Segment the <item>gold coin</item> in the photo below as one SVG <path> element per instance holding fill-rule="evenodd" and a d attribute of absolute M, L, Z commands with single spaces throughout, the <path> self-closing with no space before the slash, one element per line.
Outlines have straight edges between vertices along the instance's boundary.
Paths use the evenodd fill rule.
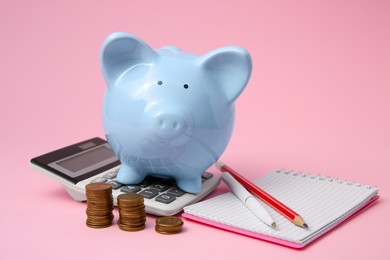
<path fill-rule="evenodd" d="M 110 184 L 106 183 L 90 183 L 85 186 L 85 190 L 90 194 L 102 194 L 109 193 L 111 190 L 112 192 L 112 187 Z"/>
<path fill-rule="evenodd" d="M 126 225 L 120 222 L 122 221 L 118 220 L 117 223 L 120 229 L 122 230 L 131 232 L 143 230 L 145 228 L 145 224 L 144 223 L 138 226 L 132 226 Z"/>
<path fill-rule="evenodd" d="M 156 219 L 155 231 L 161 234 L 175 234 L 180 233 L 183 225 L 183 221 L 179 218 L 174 216 L 167 216 L 165 217 L 160 217 Z"/>
<path fill-rule="evenodd" d="M 95 228 L 99 228 L 108 227 L 112 225 L 112 222 L 113 218 L 109 218 L 97 220 L 95 219 L 87 218 L 86 223 L 87 226 L 90 227 Z"/>
<path fill-rule="evenodd" d="M 141 230 L 145 228 L 146 216 L 144 202 L 144 198 L 142 195 L 133 193 L 127 193 L 125 194 L 120 194 L 117 198 L 117 202 L 119 214 L 119 218 L 117 222 L 119 228 L 125 231 L 131 231 L 129 232 L 137 231 Z"/>
<path fill-rule="evenodd" d="M 128 216 L 120 215 L 120 219 L 128 221 L 132 221 L 135 220 L 133 221 L 140 219 L 144 219 L 145 221 L 146 217 L 145 215 L 135 216 Z"/>
<path fill-rule="evenodd" d="M 124 224 L 130 224 L 132 225 L 144 223 L 146 222 L 146 218 L 136 218 L 132 219 L 120 218 L 121 223 Z"/>
<path fill-rule="evenodd" d="M 87 204 L 88 206 L 97 207 L 101 207 L 112 206 L 114 205 L 112 200 L 108 199 L 110 200 L 103 199 L 105 198 L 99 199 L 94 199 L 92 200 L 87 198 Z"/>
<path fill-rule="evenodd" d="M 93 191 L 98 191 L 112 189 L 112 188 L 111 184 L 107 183 L 90 183 L 85 186 L 86 190 Z"/>
<path fill-rule="evenodd" d="M 143 200 L 142 202 L 138 204 L 128 205 L 123 205 L 122 203 L 118 203 L 118 209 L 129 210 L 127 211 L 136 210 L 140 210 L 145 208 Z"/>
<path fill-rule="evenodd" d="M 156 219 L 156 225 L 161 226 L 159 227 L 164 226 L 168 227 L 177 226 L 183 225 L 183 221 L 178 217 L 172 216 L 166 216 L 164 217 L 160 217 Z"/>
<path fill-rule="evenodd" d="M 172 232 L 179 231 L 181 230 L 183 225 L 179 225 L 181 226 L 170 227 L 166 227 L 156 226 L 155 228 L 161 231 L 168 232 Z"/>
<path fill-rule="evenodd" d="M 118 204 L 129 205 L 129 204 L 131 205 L 143 203 L 144 199 L 144 198 L 142 195 L 133 193 L 124 193 L 126 194 L 121 194 L 117 197 L 118 203 Z"/>
<path fill-rule="evenodd" d="M 156 228 L 155 231 L 161 234 L 168 235 L 177 234 L 181 232 L 181 230 L 173 231 L 172 232 L 162 231 Z"/>
<path fill-rule="evenodd" d="M 112 211 L 114 209 L 113 205 L 108 205 L 100 207 L 98 207 L 87 205 L 87 210 L 94 211 Z"/>
<path fill-rule="evenodd" d="M 98 209 L 96 210 L 103 209 L 113 209 L 114 207 L 114 205 L 109 203 L 105 204 L 96 204 L 91 202 L 87 202 L 87 208 L 94 209 Z"/>
<path fill-rule="evenodd" d="M 112 208 L 102 209 L 95 209 L 87 208 L 86 211 L 87 215 L 108 215 L 112 213 Z"/>
<path fill-rule="evenodd" d="M 182 226 L 174 227 L 176 228 L 171 227 L 169 228 L 156 226 L 155 229 L 160 231 L 163 232 L 180 232 L 182 228 Z"/>
<path fill-rule="evenodd" d="M 113 203 L 112 188 L 111 184 L 105 183 L 91 183 L 86 186 L 87 207 L 86 212 L 87 216 L 86 225 L 92 228 L 102 228 L 111 226 L 114 216 L 112 212 L 114 207 Z"/>
<path fill-rule="evenodd" d="M 87 203 L 91 204 L 91 205 L 93 204 L 97 206 L 101 206 L 107 204 L 113 204 L 113 198 L 105 195 L 104 196 L 100 196 L 93 198 L 87 197 Z"/>
<path fill-rule="evenodd" d="M 114 216 L 111 212 L 110 214 L 104 215 L 93 215 L 89 214 L 86 216 L 90 219 L 95 219 L 97 220 L 102 219 L 113 218 Z"/>
<path fill-rule="evenodd" d="M 113 220 L 112 218 L 102 219 L 98 220 L 89 218 L 88 217 L 86 222 L 91 225 L 104 225 L 111 224 Z"/>
<path fill-rule="evenodd" d="M 117 211 L 119 211 L 119 213 L 126 215 L 136 215 L 145 214 L 145 210 L 143 209 L 135 211 L 135 210 L 130 211 L 121 209 Z"/>
<path fill-rule="evenodd" d="M 131 224 L 120 222 L 122 226 L 124 226 L 128 228 L 136 228 L 142 226 L 146 225 L 145 224 L 145 221 L 142 222 L 134 223 Z"/>
<path fill-rule="evenodd" d="M 97 229 L 109 227 L 113 224 L 111 223 L 104 225 L 95 225 L 87 223 L 86 224 L 87 226 L 91 228 L 95 228 Z"/>
<path fill-rule="evenodd" d="M 87 220 L 86 223 L 87 226 L 92 227 L 98 227 L 96 228 L 103 227 L 108 227 L 112 225 L 112 221 L 100 222 L 98 223 L 90 221 Z"/>
<path fill-rule="evenodd" d="M 143 214 L 145 213 L 145 209 L 144 208 L 136 209 L 130 209 L 132 210 L 120 208 L 117 210 L 121 213 L 131 215 L 139 214 Z"/>
<path fill-rule="evenodd" d="M 105 202 L 112 201 L 113 199 L 112 194 L 108 193 L 107 194 L 91 195 L 87 194 L 86 196 L 87 200 L 99 202 Z"/>

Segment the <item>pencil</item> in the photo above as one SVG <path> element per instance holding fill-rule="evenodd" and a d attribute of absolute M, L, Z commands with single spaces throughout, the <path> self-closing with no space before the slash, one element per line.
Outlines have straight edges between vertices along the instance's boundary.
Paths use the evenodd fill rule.
<path fill-rule="evenodd" d="M 279 212 L 296 225 L 303 228 L 308 228 L 308 226 L 300 215 L 266 192 L 251 182 L 234 170 L 222 162 L 218 161 L 214 164 L 220 171 L 229 173 L 242 185 L 252 193 L 272 207 Z"/>

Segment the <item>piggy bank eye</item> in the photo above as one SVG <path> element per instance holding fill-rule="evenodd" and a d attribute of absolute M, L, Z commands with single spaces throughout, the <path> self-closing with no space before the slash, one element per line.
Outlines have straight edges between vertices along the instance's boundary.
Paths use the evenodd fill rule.
<path fill-rule="evenodd" d="M 158 81 L 157 83 L 158 85 L 162 85 L 163 82 L 162 81 Z"/>
<path fill-rule="evenodd" d="M 184 84 L 183 88 L 184 87 L 186 89 L 190 88 L 189 87 L 188 84 Z"/>

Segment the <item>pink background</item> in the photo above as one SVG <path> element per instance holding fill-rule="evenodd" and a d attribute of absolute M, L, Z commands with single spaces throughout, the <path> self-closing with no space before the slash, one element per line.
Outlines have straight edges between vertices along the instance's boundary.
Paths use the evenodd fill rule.
<path fill-rule="evenodd" d="M 248 258 L 279 259 L 389 259 L 390 215 L 389 199 L 390 189 L 390 1 L 228 1 L 113 1 L 13 1 L 0 1 L 0 33 L 1 139 L 2 184 L 0 190 L 0 259 L 99 259 L 137 257 L 141 259 L 244 259 Z M 102 230 L 89 229 L 84 225 L 86 204 L 74 202 L 58 184 L 28 168 L 28 161 L 35 156 L 95 136 L 104 136 L 101 120 L 102 97 L 105 86 L 99 67 L 99 49 L 106 36 L 113 31 L 125 31 L 137 35 L 155 48 L 165 45 L 175 45 L 184 50 L 200 54 L 225 45 L 240 45 L 252 54 L 254 68 L 250 83 L 237 102 L 237 117 L 234 135 L 221 159 L 253 180 L 276 167 L 308 172 L 326 174 L 334 177 L 378 185 L 382 197 L 376 205 L 303 250 L 298 251 L 186 221 L 183 233 L 172 236 L 163 236 L 154 231 L 154 217 L 148 216 L 146 230 L 134 233 L 121 232 L 116 225 Z M 214 195 L 228 190 L 221 184 Z"/>

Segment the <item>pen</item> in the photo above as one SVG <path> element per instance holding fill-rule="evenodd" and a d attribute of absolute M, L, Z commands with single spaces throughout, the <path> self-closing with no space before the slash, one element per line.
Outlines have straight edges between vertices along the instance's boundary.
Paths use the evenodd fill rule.
<path fill-rule="evenodd" d="M 276 225 L 273 219 L 266 209 L 265 209 L 263 205 L 258 202 L 246 189 L 227 172 L 223 172 L 222 174 L 222 178 L 224 182 L 228 185 L 233 192 L 249 209 L 253 214 L 263 222 L 269 226 L 272 227 L 276 227 Z"/>
<path fill-rule="evenodd" d="M 216 167 L 223 172 L 227 172 L 231 174 L 238 182 L 255 195 L 279 212 L 296 225 L 303 228 L 308 228 L 308 226 L 300 215 L 279 201 L 245 178 L 228 166 L 223 163 L 224 162 L 217 161 L 215 164 Z"/>

